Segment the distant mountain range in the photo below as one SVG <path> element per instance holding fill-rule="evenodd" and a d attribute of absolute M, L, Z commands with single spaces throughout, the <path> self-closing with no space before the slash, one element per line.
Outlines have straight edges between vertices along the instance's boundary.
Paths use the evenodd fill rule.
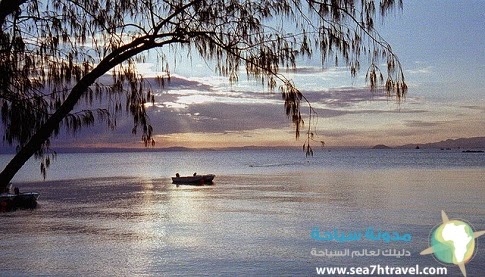
<path fill-rule="evenodd" d="M 395 148 L 441 148 L 448 149 L 446 148 L 457 149 L 457 148 L 464 149 L 470 149 L 485 148 L 485 137 L 471 137 L 473 138 L 468 138 L 450 139 L 437 142 L 429 143 L 416 143 L 408 144 L 396 147 Z M 381 144 L 373 147 L 375 149 L 385 149 L 392 148 Z"/>
<path fill-rule="evenodd" d="M 256 146 L 234 147 L 219 149 L 211 149 L 209 148 L 199 149 L 180 147 L 158 148 L 81 148 L 75 147 L 71 148 L 67 147 L 63 148 L 56 148 L 54 145 L 54 150 L 59 153 L 92 153 L 121 152 L 148 152 L 171 151 L 189 151 L 212 150 L 248 150 L 271 149 L 275 149 L 277 150 L 298 148 L 292 147 L 277 147 Z M 395 147 L 390 147 L 383 144 L 379 144 L 371 148 L 374 149 L 389 149 L 393 148 L 397 149 L 410 148 L 431 148 L 454 149 L 472 150 L 475 149 L 485 149 L 485 137 L 473 137 L 469 138 L 449 139 L 437 142 L 429 143 L 412 143 Z M 15 154 L 15 148 L 11 147 L 4 147 L 3 144 L 0 154 Z M 329 147 L 330 150 L 333 147 Z"/>

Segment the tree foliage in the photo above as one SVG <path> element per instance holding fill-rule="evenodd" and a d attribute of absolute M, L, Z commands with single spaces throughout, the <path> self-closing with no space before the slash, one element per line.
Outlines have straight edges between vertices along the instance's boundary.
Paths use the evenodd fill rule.
<path fill-rule="evenodd" d="M 4 173 L 18 170 L 29 157 L 36 153 L 42 155 L 49 146 L 49 138 L 58 134 L 62 126 L 72 131 L 94 123 L 96 116 L 113 128 L 116 124 L 116 117 L 124 110 L 133 116 L 133 133 L 141 131 L 144 144 L 151 145 L 153 132 L 144 104 L 153 100 L 152 92 L 135 69 L 136 63 L 146 60 L 147 54 L 155 55 L 166 74 L 160 77 L 160 84 L 170 77 L 169 62 L 164 53 L 181 49 L 215 63 L 217 72 L 236 83 L 241 69 L 272 90 L 280 90 L 284 102 L 285 112 L 294 124 L 297 138 L 303 126 L 307 127 L 305 149 L 311 151 L 309 142 L 314 134 L 309 123 L 304 125 L 305 115 L 311 120 L 315 113 L 308 102 L 309 112 L 302 111 L 301 102 L 307 100 L 294 84 L 280 73 L 283 68 L 296 69 L 298 57 L 319 57 L 324 66 L 330 63 L 345 64 L 354 77 L 359 71 L 361 56 L 366 55 L 370 62 L 365 74 L 372 90 L 381 86 L 389 93 L 400 99 L 407 91 L 400 63 L 390 47 L 374 29 L 374 22 L 391 10 L 402 5 L 401 1 L 387 0 L 293 0 L 271 1 L 236 0 L 104 0 L 100 1 L 82 0 L 0 0 L 0 103 L 5 142 L 18 145 L 18 154 L 2 173 L 2 184 L 9 181 L 13 175 Z M 108 99 L 106 108 L 94 110 L 75 110 L 76 105 L 83 99 L 88 106 L 96 98 Z M 110 83 L 101 83 L 98 78 L 108 73 L 113 77 Z M 381 69 L 381 62 L 388 65 Z"/>

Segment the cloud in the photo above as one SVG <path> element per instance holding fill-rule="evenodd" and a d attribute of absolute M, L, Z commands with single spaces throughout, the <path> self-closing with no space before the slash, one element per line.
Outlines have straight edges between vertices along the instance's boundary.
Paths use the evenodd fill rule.
<path fill-rule="evenodd" d="M 404 74 L 429 74 L 433 72 L 437 68 L 434 66 L 429 64 L 429 62 L 425 61 L 417 60 L 419 61 L 414 61 L 414 63 L 407 66 L 405 66 Z M 410 68 L 413 67 L 415 68 Z"/>
<path fill-rule="evenodd" d="M 174 75 L 169 82 L 162 88 L 155 90 L 155 105 L 147 104 L 147 110 L 155 134 L 160 137 L 183 133 L 224 134 L 232 134 L 236 132 L 246 132 L 244 137 L 248 138 L 252 136 L 250 132 L 263 129 L 285 129 L 292 130 L 292 124 L 285 114 L 283 102 L 279 93 L 272 93 L 262 92 L 261 87 L 245 83 L 240 86 L 231 86 L 222 78 L 190 78 Z M 426 112 L 422 110 L 399 110 L 380 103 L 384 101 L 389 102 L 389 98 L 381 93 L 371 93 L 368 88 L 340 87 L 335 89 L 325 88 L 303 91 L 305 95 L 317 112 L 319 119 L 326 119 L 344 116 L 349 116 L 353 118 L 364 115 Z M 139 135 L 131 135 L 133 124 L 130 116 L 122 116 L 118 121 L 118 127 L 112 131 L 101 125 L 81 131 L 75 138 L 61 138 L 66 143 L 90 143 L 92 137 L 96 141 L 102 141 L 116 143 L 134 143 L 140 140 Z M 358 131 L 340 131 L 330 130 L 329 136 L 340 136 L 353 134 Z M 158 85 L 156 78 L 145 78 L 146 82 L 154 88 Z M 306 115 L 307 109 L 302 102 L 302 113 Z M 289 140 L 294 135 L 288 134 Z M 308 72 L 313 71 L 309 67 Z"/>
<path fill-rule="evenodd" d="M 407 74 L 429 74 L 433 72 L 434 67 L 432 66 L 424 66 L 426 67 L 421 67 L 413 69 L 406 69 L 405 72 Z"/>
<path fill-rule="evenodd" d="M 253 143 L 259 139 L 269 139 L 261 133 L 267 134 L 273 129 L 278 136 L 279 143 L 285 140 L 294 141 L 294 128 L 284 109 L 284 103 L 279 93 L 266 92 L 258 81 L 243 80 L 231 85 L 225 77 L 185 77 L 178 75 L 172 75 L 170 80 L 162 88 L 155 77 L 148 77 L 144 79 L 147 85 L 151 87 L 155 97 L 155 103 L 146 105 L 155 136 L 162 141 L 176 143 L 175 137 L 184 137 L 184 142 L 188 142 L 193 135 L 208 145 L 212 142 L 208 137 L 216 134 L 220 142 L 226 138 L 230 140 L 239 140 L 242 145 L 250 141 Z M 366 87 L 353 87 L 343 86 L 331 88 L 321 81 L 322 68 L 316 67 L 304 67 L 294 73 L 309 79 L 302 91 L 318 114 L 317 127 L 325 140 L 329 139 L 330 143 L 341 144 L 347 140 L 362 143 L 365 138 L 382 135 L 384 129 L 388 134 L 402 132 L 411 135 L 428 128 L 443 128 L 448 121 L 433 119 L 429 113 L 432 108 L 423 99 L 411 98 L 400 104 L 383 92 L 372 92 Z M 63 133 L 56 142 L 65 145 L 99 145 L 103 144 L 134 145 L 142 146 L 139 134 L 132 136 L 133 120 L 128 114 L 118 118 L 117 129 L 109 130 L 103 123 L 81 130 L 74 138 Z M 340 68 L 322 72 L 338 75 L 343 74 L 344 69 Z M 468 105 L 460 107 L 464 110 L 484 110 L 479 106 Z M 303 101 L 301 108 L 304 117 L 309 113 Z M 103 81 L 107 83 L 111 80 L 110 76 L 104 76 Z M 96 104 L 101 107 L 106 103 L 102 101 Z M 87 107 L 81 103 L 77 109 Z M 304 118 L 307 125 L 309 118 Z"/>
<path fill-rule="evenodd" d="M 361 134 L 361 132 L 356 130 L 344 129 L 340 129 L 338 130 L 325 130 L 323 133 L 323 135 L 327 138 L 342 138 L 348 136 L 356 136 L 360 134 Z"/>
<path fill-rule="evenodd" d="M 193 104 L 183 109 L 172 110 L 168 108 L 150 112 L 150 120 L 157 134 L 164 134 L 190 132 L 204 132 L 209 133 L 214 132 L 219 133 L 244 130 L 252 130 L 269 127 L 280 128 L 290 125 L 282 108 L 278 108 L 272 104 L 249 104 L 215 103 L 201 103 L 199 104 Z"/>
<path fill-rule="evenodd" d="M 471 110 L 480 111 L 483 113 L 485 113 L 485 108 L 484 106 L 472 105 L 463 105 L 459 107 L 462 108 Z"/>
<path fill-rule="evenodd" d="M 433 121 L 415 120 L 405 120 L 404 123 L 405 126 L 415 128 L 426 128 L 433 127 L 446 124 L 450 122 L 448 121 Z"/>
<path fill-rule="evenodd" d="M 327 76 L 331 76 L 335 77 L 340 76 L 343 74 L 348 75 L 350 70 L 346 67 L 333 67 L 311 66 L 298 66 L 295 68 L 287 68 L 281 69 L 281 73 L 284 74 L 292 74 L 292 76 L 299 75 L 309 75 L 323 77 Z"/>
<path fill-rule="evenodd" d="M 317 103 L 326 105 L 328 107 L 341 107 L 350 107 L 362 102 L 388 101 L 392 98 L 386 96 L 385 93 L 377 92 L 371 92 L 369 88 L 342 87 L 338 88 L 325 88 L 318 90 L 306 90 L 302 92 L 308 100 L 312 103 Z"/>

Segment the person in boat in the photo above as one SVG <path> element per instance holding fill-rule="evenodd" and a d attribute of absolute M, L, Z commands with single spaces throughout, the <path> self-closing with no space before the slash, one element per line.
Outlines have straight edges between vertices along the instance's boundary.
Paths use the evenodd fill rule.
<path fill-rule="evenodd" d="M 193 176 L 196 176 L 197 174 L 198 173 L 194 172 Z"/>
<path fill-rule="evenodd" d="M 180 176 L 180 174 L 178 173 L 176 173 L 176 177 L 179 178 Z"/>
<path fill-rule="evenodd" d="M 22 201 L 20 197 L 20 191 L 18 187 L 15 187 L 14 190 L 15 197 L 13 199 L 13 209 L 17 209 L 17 208 L 22 206 Z"/>

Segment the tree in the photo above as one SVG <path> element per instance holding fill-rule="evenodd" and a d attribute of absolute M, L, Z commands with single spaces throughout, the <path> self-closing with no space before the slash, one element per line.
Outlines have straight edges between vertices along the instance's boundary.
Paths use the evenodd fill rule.
<path fill-rule="evenodd" d="M 94 124 L 96 116 L 114 128 L 123 103 L 134 120 L 133 134 L 140 130 L 146 146 L 153 143 L 151 126 L 144 105 L 154 99 L 151 90 L 135 70 L 136 62 L 143 61 L 148 53 L 155 53 L 166 74 L 159 78 L 161 86 L 170 75 L 169 65 L 164 52 L 184 49 L 190 53 L 215 62 L 217 72 L 236 83 L 240 68 L 244 66 L 249 76 L 259 80 L 272 90 L 279 89 L 283 97 L 286 114 L 294 123 L 297 139 L 303 126 L 307 128 L 304 148 L 309 152 L 313 132 L 309 122 L 304 126 L 304 115 L 311 120 L 315 113 L 308 102 L 308 113 L 302 115 L 301 101 L 308 101 L 292 82 L 279 73 L 281 68 L 296 68 L 297 57 L 318 55 L 324 64 L 343 61 L 354 77 L 359 72 L 361 55 L 367 55 L 370 61 L 366 76 L 372 89 L 383 85 L 388 93 L 400 99 L 407 91 L 400 63 L 387 42 L 381 38 L 374 28 L 374 21 L 396 7 L 402 8 L 402 1 L 386 0 L 310 0 L 258 1 L 244 0 L 105 0 L 101 1 L 79 0 L 1 0 L 0 5 L 0 101 L 5 142 L 18 145 L 18 152 L 0 174 L 0 189 L 5 188 L 16 173 L 31 156 L 43 157 L 42 167 L 44 172 L 49 160 L 49 138 L 58 134 L 61 127 L 73 131 L 83 126 Z M 108 98 L 111 104 L 105 109 L 74 111 L 76 105 L 83 100 L 89 105 L 94 97 Z M 108 73 L 114 77 L 111 84 L 102 84 L 98 78 Z M 381 61 L 388 63 L 385 71 L 378 68 Z"/>

